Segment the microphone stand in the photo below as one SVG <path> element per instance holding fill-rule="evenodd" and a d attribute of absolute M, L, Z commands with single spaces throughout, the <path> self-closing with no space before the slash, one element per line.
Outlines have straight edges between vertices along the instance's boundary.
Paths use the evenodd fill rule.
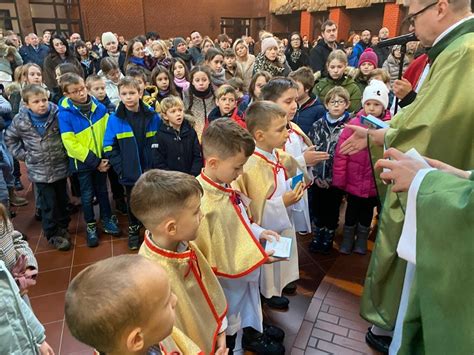
<path fill-rule="evenodd" d="M 401 52 L 401 54 L 399 66 L 398 79 L 401 80 L 402 78 L 403 72 L 404 60 L 406 55 L 407 49 L 407 43 L 405 43 L 401 45 L 400 54 Z M 397 113 L 398 109 L 398 104 L 399 100 L 397 96 L 396 98 L 394 111 L 394 115 Z"/>

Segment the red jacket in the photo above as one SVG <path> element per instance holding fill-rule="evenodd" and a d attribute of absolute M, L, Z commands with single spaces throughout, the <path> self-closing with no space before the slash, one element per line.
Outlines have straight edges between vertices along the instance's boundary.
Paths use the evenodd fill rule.
<path fill-rule="evenodd" d="M 340 146 L 352 135 L 353 131 L 346 127 L 340 135 L 336 150 L 333 168 L 333 178 L 332 185 L 345 191 L 350 194 L 364 198 L 373 197 L 377 195 L 376 187 L 371 164 L 369 153 L 367 148 L 353 155 L 345 155 L 340 153 Z M 361 116 L 365 116 L 364 110 L 361 110 L 348 124 L 360 126 L 364 126 L 361 122 Z M 381 119 L 386 121 L 391 119 L 390 110 L 386 110 L 385 116 Z"/>

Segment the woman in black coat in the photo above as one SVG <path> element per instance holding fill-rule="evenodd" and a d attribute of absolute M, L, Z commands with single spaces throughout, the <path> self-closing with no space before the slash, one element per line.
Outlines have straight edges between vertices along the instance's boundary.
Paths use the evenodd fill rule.
<path fill-rule="evenodd" d="M 84 77 L 84 73 L 82 67 L 80 63 L 75 56 L 71 51 L 67 42 L 65 38 L 58 35 L 55 35 L 51 40 L 50 52 L 45 59 L 43 67 L 43 78 L 44 82 L 49 89 L 53 89 L 58 87 L 56 77 L 55 68 L 59 65 L 63 63 L 70 63 L 77 69 L 76 72 L 81 73 L 81 76 Z"/>
<path fill-rule="evenodd" d="M 289 38 L 289 44 L 286 50 L 285 54 L 289 65 L 294 72 L 301 67 L 309 65 L 309 58 L 304 47 L 303 48 L 303 43 L 301 35 L 297 32 L 293 32 Z"/>

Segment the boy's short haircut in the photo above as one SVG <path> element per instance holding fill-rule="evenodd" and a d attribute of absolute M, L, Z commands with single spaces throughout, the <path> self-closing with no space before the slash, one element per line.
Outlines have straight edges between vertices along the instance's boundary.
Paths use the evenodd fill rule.
<path fill-rule="evenodd" d="M 82 77 L 75 73 L 64 73 L 59 79 L 59 85 L 63 93 L 68 93 L 68 92 L 67 88 L 72 85 L 76 85 L 80 84 L 84 82 L 84 80 Z"/>
<path fill-rule="evenodd" d="M 149 260 L 139 255 L 123 255 L 106 259 L 93 264 L 82 271 L 74 278 L 69 286 L 65 296 L 65 320 L 73 336 L 82 342 L 102 352 L 108 353 L 116 350 L 120 338 L 129 327 L 137 326 L 147 319 L 154 306 L 152 302 L 144 305 L 144 297 L 136 292 L 135 275 L 138 270 L 149 267 Z"/>
<path fill-rule="evenodd" d="M 136 183 L 132 191 L 130 204 L 134 215 L 140 220 L 147 229 L 152 229 L 161 223 L 168 217 L 176 217 L 178 213 L 187 208 L 186 204 L 191 197 L 201 197 L 203 193 L 202 187 L 194 176 L 176 171 L 169 171 L 153 169 L 143 173 Z"/>
<path fill-rule="evenodd" d="M 228 42 L 230 43 L 229 37 L 225 34 L 219 34 L 217 37 L 218 44 L 219 43 L 224 42 Z"/>
<path fill-rule="evenodd" d="M 390 82 L 390 76 L 388 72 L 384 69 L 380 68 L 376 68 L 378 69 L 374 69 L 369 75 L 369 83 L 370 81 L 370 80 L 377 76 L 381 76 L 380 77 L 385 84 L 391 83 Z"/>
<path fill-rule="evenodd" d="M 242 79 L 238 77 L 234 77 L 228 80 L 227 79 L 227 84 L 231 86 L 236 90 L 241 91 L 239 92 L 244 92 L 244 83 Z"/>
<path fill-rule="evenodd" d="M 229 49 L 225 49 L 223 53 L 224 58 L 229 57 L 234 57 L 235 59 L 236 55 L 233 49 L 231 48 L 227 48 Z"/>
<path fill-rule="evenodd" d="M 138 91 L 140 91 L 140 85 L 138 81 L 135 78 L 127 76 L 119 80 L 118 87 L 119 92 L 121 88 L 124 87 L 130 87 L 134 88 Z"/>
<path fill-rule="evenodd" d="M 30 98 L 35 95 L 43 95 L 47 98 L 49 97 L 48 92 L 45 88 L 40 85 L 36 84 L 27 84 L 22 90 L 21 95 L 23 100 L 27 105 L 28 103 Z"/>
<path fill-rule="evenodd" d="M 127 69 L 126 74 L 126 76 L 134 78 L 141 78 L 145 84 L 147 81 L 147 77 L 145 72 L 143 68 L 142 67 L 134 66 Z"/>
<path fill-rule="evenodd" d="M 249 131 L 252 135 L 259 129 L 264 131 L 268 130 L 271 124 L 272 120 L 278 117 L 286 117 L 286 112 L 279 106 L 275 103 L 271 101 L 258 101 L 251 104 L 248 109 L 246 115 L 246 121 L 247 127 Z"/>
<path fill-rule="evenodd" d="M 324 101 L 325 106 L 327 106 L 329 102 L 337 96 L 341 97 L 342 98 L 346 101 L 346 104 L 350 102 L 350 95 L 346 89 L 340 86 L 337 86 L 333 88 L 326 94 Z"/>
<path fill-rule="evenodd" d="M 294 80 L 290 78 L 280 77 L 275 77 L 268 81 L 267 83 L 261 90 L 261 96 L 262 100 L 276 101 L 285 92 L 290 89 L 298 89 L 298 87 Z"/>
<path fill-rule="evenodd" d="M 315 80 L 314 79 L 314 74 L 311 68 L 307 67 L 301 67 L 295 71 L 292 72 L 287 76 L 297 82 L 300 82 L 305 90 L 310 90 L 313 88 Z"/>
<path fill-rule="evenodd" d="M 203 154 L 205 159 L 214 155 L 221 159 L 226 159 L 236 155 L 242 151 L 243 151 L 246 157 L 252 155 L 255 149 L 255 143 L 253 138 L 250 133 L 231 119 L 227 118 L 221 118 L 211 122 L 204 132 L 202 138 L 202 144 Z"/>
<path fill-rule="evenodd" d="M 95 74 L 87 77 L 85 83 L 86 83 L 86 87 L 90 90 L 93 84 L 99 81 L 103 82 L 105 85 L 105 81 L 104 78 L 99 75 L 95 75 Z"/>
<path fill-rule="evenodd" d="M 234 97 L 236 101 L 237 99 L 237 94 L 235 89 L 231 85 L 225 84 L 218 88 L 215 94 L 216 98 L 216 99 L 220 99 L 223 95 L 224 96 L 228 94 L 232 94 Z"/>
<path fill-rule="evenodd" d="M 161 108 L 161 111 L 164 115 L 170 109 L 176 107 L 182 107 L 184 110 L 184 105 L 183 101 L 179 97 L 172 95 L 170 95 L 162 100 L 160 104 Z"/>
<path fill-rule="evenodd" d="M 328 66 L 332 60 L 337 60 L 343 63 L 348 64 L 348 59 L 347 55 L 343 50 L 337 49 L 338 50 L 333 50 L 329 55 L 326 64 Z"/>

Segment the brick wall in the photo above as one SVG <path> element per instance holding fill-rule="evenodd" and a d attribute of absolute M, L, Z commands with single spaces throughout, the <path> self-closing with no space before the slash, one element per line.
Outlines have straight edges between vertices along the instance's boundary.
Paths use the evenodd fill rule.
<path fill-rule="evenodd" d="M 329 19 L 333 21 L 337 24 L 338 30 L 338 41 L 347 39 L 349 34 L 349 30 L 351 25 L 350 18 L 347 10 L 343 8 L 331 8 L 329 12 Z"/>
<path fill-rule="evenodd" d="M 383 26 L 389 28 L 390 36 L 393 37 L 398 35 L 403 15 L 402 7 L 394 3 L 384 3 L 383 22 Z"/>
<path fill-rule="evenodd" d="M 188 0 L 162 0 L 158 1 L 152 0 L 137 0 L 132 2 L 123 0 L 103 0 L 99 1 L 89 0 L 80 0 L 81 10 L 86 37 L 92 37 L 106 31 L 118 32 L 128 38 L 150 31 L 156 31 L 163 37 L 170 37 L 178 35 L 187 36 L 193 30 L 198 30 L 204 35 L 208 35 L 214 38 L 220 33 L 220 17 L 241 18 L 268 17 L 269 0 L 256 1 L 250 0 L 231 1 L 211 0 L 204 1 Z"/>

